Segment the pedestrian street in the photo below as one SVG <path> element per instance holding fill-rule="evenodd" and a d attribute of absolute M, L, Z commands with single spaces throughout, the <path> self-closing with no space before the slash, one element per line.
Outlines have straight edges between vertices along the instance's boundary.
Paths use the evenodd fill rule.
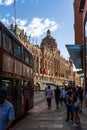
<path fill-rule="evenodd" d="M 87 130 L 87 123 L 86 119 L 87 115 L 86 113 L 87 113 L 86 107 L 83 107 L 83 112 L 84 113 L 80 114 L 81 122 L 81 127 L 77 128 L 76 128 L 72 126 L 73 122 L 71 120 L 68 122 L 65 121 L 66 117 L 66 109 L 65 105 L 60 105 L 59 109 L 57 110 L 56 108 L 55 101 L 53 98 L 52 103 L 52 107 L 49 111 L 47 105 L 48 104 L 44 104 L 47 106 L 41 111 L 39 113 L 38 111 L 36 115 L 31 118 L 30 117 L 21 124 L 14 129 L 17 130 L 30 130 L 28 129 L 33 130 Z"/>

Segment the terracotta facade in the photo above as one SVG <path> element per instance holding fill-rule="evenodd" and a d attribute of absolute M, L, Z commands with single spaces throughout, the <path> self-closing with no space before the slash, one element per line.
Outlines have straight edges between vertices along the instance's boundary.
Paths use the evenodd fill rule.
<path fill-rule="evenodd" d="M 19 32 L 17 36 L 20 41 L 33 53 L 34 59 L 34 79 L 35 83 L 37 83 L 41 84 L 43 82 L 54 82 L 59 85 L 68 84 L 68 81 L 74 81 L 75 78 L 74 77 L 73 72 L 74 74 L 73 69 L 73 64 L 71 60 L 69 59 L 66 60 L 65 58 L 61 56 L 60 52 L 57 46 L 56 40 L 51 36 L 51 34 L 50 30 L 47 30 L 46 37 L 43 38 L 41 42 L 40 47 L 36 42 L 36 45 L 33 45 L 28 39 L 27 41 L 27 36 L 25 35 L 23 30 L 20 30 L 18 27 L 17 30 Z M 77 84 L 77 81 L 76 84 L 77 85 L 79 85 L 82 83 L 80 83 L 80 79 L 79 77 L 78 84 Z"/>

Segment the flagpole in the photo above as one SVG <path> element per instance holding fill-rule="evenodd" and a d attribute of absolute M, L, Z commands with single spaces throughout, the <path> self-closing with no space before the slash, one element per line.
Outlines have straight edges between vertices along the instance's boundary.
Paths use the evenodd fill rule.
<path fill-rule="evenodd" d="M 14 14 L 15 26 L 16 28 L 16 0 L 14 0 Z"/>
<path fill-rule="evenodd" d="M 15 8 L 15 27 L 16 25 L 16 6 Z"/>

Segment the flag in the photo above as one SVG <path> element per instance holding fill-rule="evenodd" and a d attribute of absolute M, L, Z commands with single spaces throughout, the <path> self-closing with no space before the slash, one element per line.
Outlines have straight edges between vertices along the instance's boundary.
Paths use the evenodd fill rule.
<path fill-rule="evenodd" d="M 42 73 L 45 74 L 45 69 L 44 67 Z"/>
<path fill-rule="evenodd" d="M 48 75 L 50 75 L 50 70 L 48 70 Z"/>
<path fill-rule="evenodd" d="M 42 73 L 42 68 L 40 68 L 40 73 Z"/>

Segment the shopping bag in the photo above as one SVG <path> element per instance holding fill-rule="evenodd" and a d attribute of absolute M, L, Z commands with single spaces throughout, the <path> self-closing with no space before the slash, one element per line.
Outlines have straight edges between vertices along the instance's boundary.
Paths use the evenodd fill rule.
<path fill-rule="evenodd" d="M 81 106 L 81 102 L 79 98 L 78 97 L 75 103 L 74 102 L 75 107 L 80 107 Z"/>

